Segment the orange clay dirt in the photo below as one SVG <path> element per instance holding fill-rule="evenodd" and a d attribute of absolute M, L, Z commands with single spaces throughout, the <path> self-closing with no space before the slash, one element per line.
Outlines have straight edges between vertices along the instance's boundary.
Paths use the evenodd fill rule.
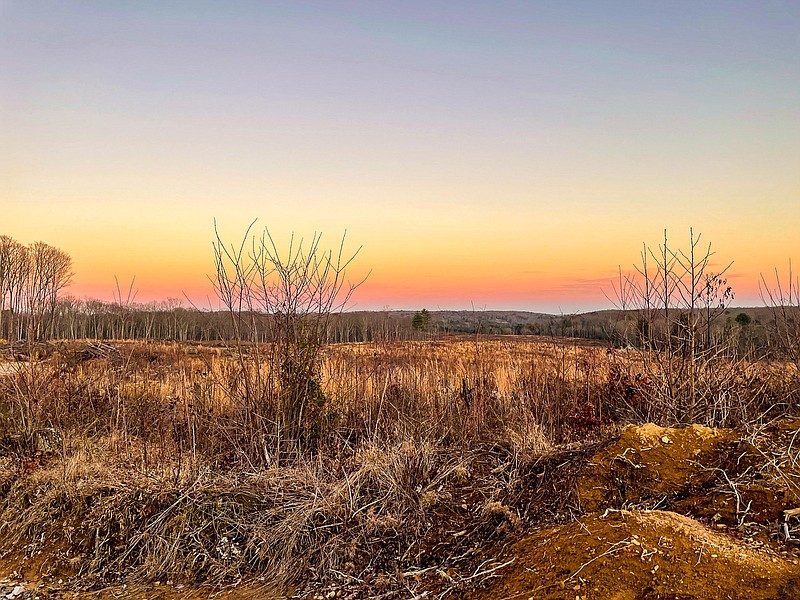
<path fill-rule="evenodd" d="M 538 599 L 593 600 L 800 600 L 800 556 L 795 508 L 800 506 L 800 419 L 782 421 L 750 432 L 693 426 L 668 430 L 651 424 L 626 428 L 617 440 L 598 451 L 581 470 L 575 488 L 576 500 L 587 515 L 564 526 L 540 530 L 512 545 L 495 564 L 508 564 L 483 589 L 468 596 L 471 600 Z M 780 534 L 786 517 L 790 540 Z M 667 506 L 671 511 L 649 509 Z"/>
<path fill-rule="evenodd" d="M 474 600 L 534 599 L 599 600 L 714 599 L 787 600 L 800 598 L 800 567 L 775 550 L 756 550 L 724 533 L 710 529 L 687 517 L 664 511 L 609 511 L 594 513 L 563 527 L 541 531 L 520 541 L 511 549 L 515 559 L 501 579 L 487 590 L 469 597 Z"/>
<path fill-rule="evenodd" d="M 622 500 L 635 504 L 648 497 L 683 493 L 703 486 L 716 477 L 723 448 L 730 444 L 738 437 L 734 430 L 716 429 L 695 425 L 683 429 L 665 428 L 652 424 L 626 428 L 617 440 L 591 459 L 579 478 L 577 489 L 578 499 L 584 511 L 597 511 Z"/>

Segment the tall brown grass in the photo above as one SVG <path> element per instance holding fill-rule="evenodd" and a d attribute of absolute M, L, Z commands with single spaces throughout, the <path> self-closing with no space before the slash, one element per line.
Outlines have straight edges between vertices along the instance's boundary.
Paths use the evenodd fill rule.
<path fill-rule="evenodd" d="M 269 363 L 241 359 L 239 350 L 198 345 L 117 342 L 118 356 L 87 360 L 81 343 L 61 343 L 44 359 L 11 364 L 0 376 L 0 437 L 8 444 L 32 450 L 36 432 L 53 428 L 68 438 L 112 439 L 120 452 L 135 453 L 143 471 L 158 467 L 163 461 L 193 474 L 204 465 L 257 469 L 304 458 L 307 452 L 335 452 L 365 443 L 387 446 L 410 441 L 432 443 L 448 449 L 498 445 L 522 456 L 540 452 L 550 446 L 602 436 L 605 429 L 624 421 L 652 421 L 666 426 L 680 422 L 674 404 L 682 390 L 672 377 L 676 368 L 654 350 L 618 349 L 563 340 L 475 338 L 330 345 L 324 349 L 319 378 L 324 412 L 314 419 L 321 445 L 304 449 L 295 436 L 282 440 L 273 420 L 280 407 L 254 401 L 248 394 L 258 391 L 244 385 L 258 369 L 261 379 L 279 391 L 282 378 L 269 378 Z M 797 369 L 791 362 L 750 361 L 720 356 L 695 364 L 693 391 L 699 399 L 698 422 L 714 426 L 734 426 L 796 410 L 800 386 Z M 242 353 L 258 352 L 254 345 Z"/>

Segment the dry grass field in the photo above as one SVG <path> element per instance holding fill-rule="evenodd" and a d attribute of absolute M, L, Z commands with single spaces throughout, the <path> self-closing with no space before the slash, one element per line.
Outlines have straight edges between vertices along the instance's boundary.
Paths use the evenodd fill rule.
<path fill-rule="evenodd" d="M 327 345 L 298 419 L 281 421 L 288 377 L 271 377 L 268 346 L 132 342 L 55 342 L 4 355 L 0 376 L 1 466 L 0 576 L 19 597 L 203 597 L 214 592 L 232 597 L 459 598 L 797 598 L 797 523 L 782 511 L 800 507 L 800 440 L 797 416 L 800 380 L 794 364 L 721 357 L 697 362 L 689 375 L 673 357 L 564 339 L 475 337 Z M 715 567 L 733 576 L 746 562 L 754 577 L 735 585 L 713 580 Z M 623 567 L 635 575 L 612 578 Z"/>

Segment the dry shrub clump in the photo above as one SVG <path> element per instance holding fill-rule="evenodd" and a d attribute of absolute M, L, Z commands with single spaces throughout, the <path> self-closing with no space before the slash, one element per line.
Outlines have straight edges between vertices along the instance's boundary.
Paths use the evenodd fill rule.
<path fill-rule="evenodd" d="M 403 589 L 414 571 L 447 568 L 453 583 L 479 559 L 478 542 L 512 533 L 520 524 L 519 512 L 503 503 L 511 490 L 504 465 L 514 460 L 507 455 L 473 452 L 458 456 L 429 444 L 404 443 L 388 448 L 366 443 L 351 453 L 317 458 L 251 473 L 223 474 L 205 471 L 193 478 L 167 482 L 142 474 L 132 477 L 136 464 L 121 464 L 111 441 L 67 449 L 70 457 L 43 465 L 23 478 L 5 471 L 2 486 L 2 552 L 19 555 L 18 569 L 30 569 L 42 553 L 49 558 L 38 574 L 48 582 L 70 577 L 84 587 L 102 587 L 118 581 L 137 582 L 170 581 L 175 583 L 220 585 L 251 579 L 277 590 L 286 590 L 292 584 L 319 588 L 334 579 L 353 585 L 369 598 L 376 586 Z"/>

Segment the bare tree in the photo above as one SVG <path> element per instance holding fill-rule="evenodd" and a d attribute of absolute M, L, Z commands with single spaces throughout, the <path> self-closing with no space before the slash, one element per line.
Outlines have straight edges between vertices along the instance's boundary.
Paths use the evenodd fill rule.
<path fill-rule="evenodd" d="M 26 287 L 26 303 L 29 314 L 28 329 L 28 340 L 33 341 L 51 335 L 58 298 L 62 290 L 69 285 L 73 274 L 71 270 L 72 262 L 71 257 L 61 249 L 49 245 L 43 242 L 34 242 L 28 248 L 29 260 L 28 279 Z"/>
<path fill-rule="evenodd" d="M 12 260 L 14 246 L 19 244 L 9 236 L 4 235 L 0 237 L 0 337 L 4 337 L 3 322 L 3 316 L 8 300 L 8 289 L 10 282 L 10 274 L 12 267 Z"/>
<path fill-rule="evenodd" d="M 638 318 L 635 343 L 648 386 L 641 389 L 637 397 L 647 396 L 648 401 L 641 406 L 631 407 L 640 419 L 674 422 L 721 422 L 730 417 L 731 407 L 726 403 L 735 365 L 730 361 L 720 361 L 727 349 L 713 344 L 712 323 L 735 296 L 724 275 L 732 263 L 715 273 L 710 271 L 714 254 L 711 243 L 701 246 L 701 236 L 689 230 L 689 245 L 684 249 L 671 247 L 665 230 L 663 243 L 655 249 L 644 245 L 640 264 L 634 265 L 634 272 L 620 277 L 613 285 L 618 309 L 634 309 Z"/>
<path fill-rule="evenodd" d="M 15 316 L 23 309 L 24 294 L 29 272 L 29 251 L 25 246 L 8 236 L 0 236 L 0 337 L 5 335 L 12 344 L 20 336 L 15 327 L 16 323 Z M 3 323 L 3 313 L 7 309 L 9 313 L 8 323 L 4 334 Z"/>
<path fill-rule="evenodd" d="M 774 284 L 769 284 L 762 273 L 759 285 L 759 289 L 762 302 L 769 308 L 772 318 L 772 335 L 778 350 L 792 360 L 798 370 L 800 370 L 800 278 L 793 273 L 791 260 L 789 261 L 788 272 L 784 279 L 776 268 Z"/>

